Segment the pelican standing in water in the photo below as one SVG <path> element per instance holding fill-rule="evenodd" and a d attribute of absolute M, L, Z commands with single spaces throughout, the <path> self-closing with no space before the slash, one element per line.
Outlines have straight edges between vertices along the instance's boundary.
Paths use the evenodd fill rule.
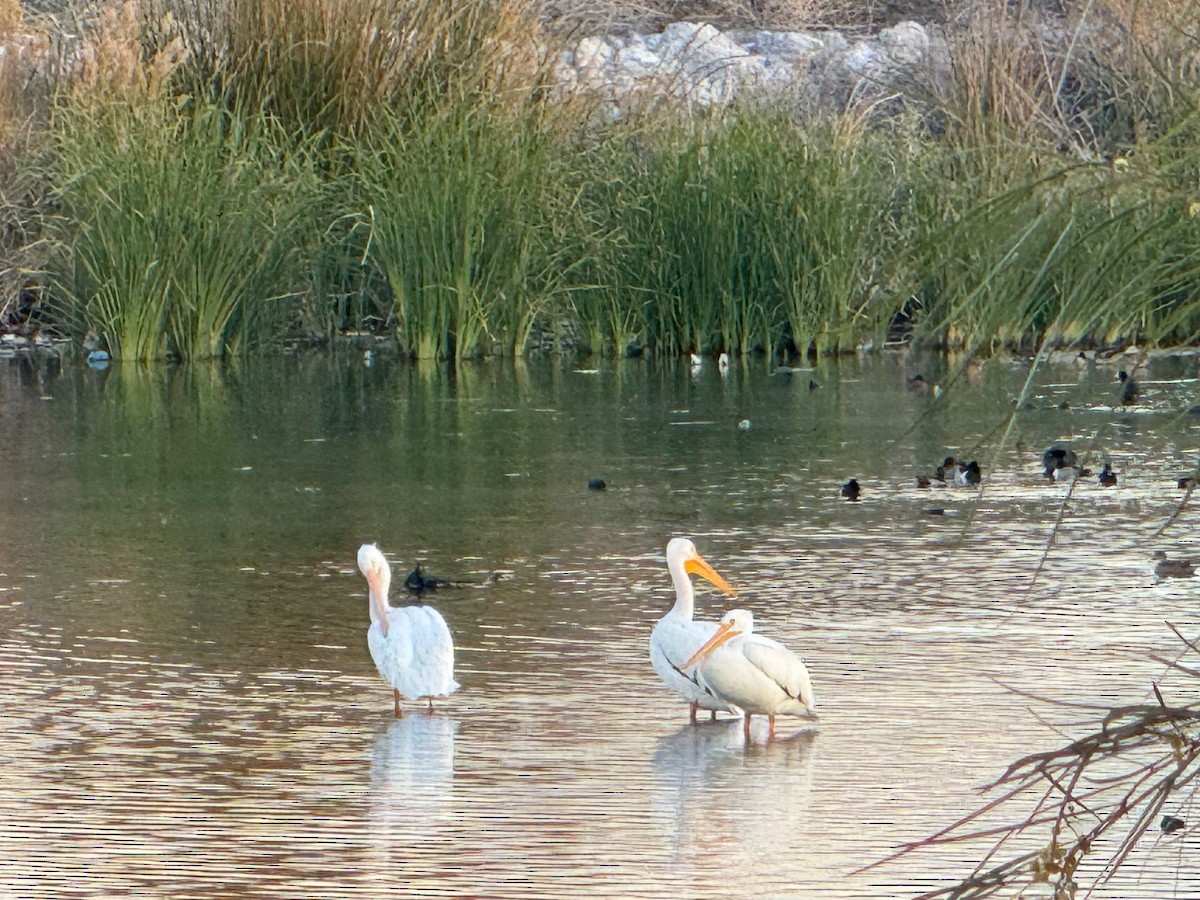
<path fill-rule="evenodd" d="M 695 648 L 713 635 L 717 627 L 713 622 L 695 621 L 694 616 L 694 593 L 689 574 L 698 574 L 727 594 L 734 594 L 734 589 L 700 555 L 691 540 L 684 538 L 673 538 L 666 547 L 666 561 L 676 593 L 676 601 L 671 610 L 654 625 L 650 640 L 650 656 L 653 667 L 663 681 L 690 703 L 690 722 L 695 723 L 699 706 L 710 710 L 714 719 L 718 710 L 731 711 L 731 707 L 703 689 L 694 678 L 685 673 L 683 664 Z"/>
<path fill-rule="evenodd" d="M 767 715 L 769 725 L 768 736 L 773 735 L 775 715 L 816 716 L 815 702 L 809 675 L 800 657 L 779 642 L 753 632 L 753 613 L 744 609 L 735 609 L 725 614 L 715 632 L 682 666 L 685 671 L 695 666 L 698 683 L 718 700 L 743 712 L 745 741 L 750 741 L 750 723 L 752 714 Z"/>
<path fill-rule="evenodd" d="M 446 697 L 461 686 L 453 678 L 454 652 L 453 642 L 445 620 L 436 610 L 428 606 L 391 607 L 387 601 L 392 571 L 382 552 L 373 544 L 364 544 L 358 550 L 357 565 L 368 581 L 370 624 L 367 636 L 369 650 L 377 669 L 393 689 L 396 718 L 402 717 L 401 697 L 411 700 L 428 700 L 428 714 L 433 714 L 433 699 Z"/>

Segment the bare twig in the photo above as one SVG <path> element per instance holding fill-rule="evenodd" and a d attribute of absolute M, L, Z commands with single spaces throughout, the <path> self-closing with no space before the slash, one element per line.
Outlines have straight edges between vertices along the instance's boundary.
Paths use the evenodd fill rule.
<path fill-rule="evenodd" d="M 1088 733 L 1057 748 L 1027 755 L 1015 761 L 982 791 L 1000 793 L 970 813 L 926 839 L 905 844 L 893 854 L 867 868 L 934 846 L 983 840 L 992 841 L 973 871 L 959 882 L 921 895 L 926 899 L 978 900 L 1028 884 L 1043 883 L 1055 890 L 1055 896 L 1074 896 L 1081 865 L 1104 838 L 1120 835 L 1116 845 L 1092 876 L 1092 888 L 1113 878 L 1170 803 L 1192 797 L 1200 780 L 1200 701 L 1170 705 L 1158 683 L 1151 686 L 1154 701 L 1110 708 L 1043 698 L 1020 691 L 1013 692 L 1059 708 L 1080 708 L 1099 713 Z M 1043 846 L 994 863 L 1011 839 L 1044 833 Z M 1200 676 L 1200 667 L 1156 656 L 1170 671 Z M 1175 626 L 1169 626 L 1185 645 L 1185 652 L 1200 655 L 1200 639 L 1185 637 Z M 986 825 L 983 820 L 1001 813 L 1020 810 L 998 824 Z"/>

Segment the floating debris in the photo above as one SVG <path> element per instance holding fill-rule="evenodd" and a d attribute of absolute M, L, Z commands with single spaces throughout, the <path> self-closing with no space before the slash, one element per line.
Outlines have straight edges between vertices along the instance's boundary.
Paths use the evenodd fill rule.
<path fill-rule="evenodd" d="M 751 429 L 752 425 L 751 421 L 747 418 L 746 419 L 742 419 L 737 422 L 737 429 L 740 431 L 748 431 Z"/>
<path fill-rule="evenodd" d="M 587 483 L 588 489 L 592 491 L 605 491 L 607 487 L 605 479 L 601 478 L 590 478 Z"/>

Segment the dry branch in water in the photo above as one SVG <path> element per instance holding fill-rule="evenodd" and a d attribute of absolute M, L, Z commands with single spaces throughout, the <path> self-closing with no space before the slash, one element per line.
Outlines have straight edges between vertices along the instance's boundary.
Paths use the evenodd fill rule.
<path fill-rule="evenodd" d="M 984 792 L 1002 792 L 973 812 L 928 838 L 902 846 L 889 860 L 932 846 L 990 839 L 994 842 L 970 875 L 958 883 L 922 895 L 922 899 L 976 900 L 1037 883 L 1048 886 L 1056 899 L 1076 896 L 1076 873 L 1091 850 L 1106 836 L 1120 840 L 1093 880 L 1093 887 L 1112 878 L 1149 828 L 1160 824 L 1165 833 L 1182 827 L 1174 815 L 1162 818 L 1167 802 L 1185 806 L 1192 794 L 1181 794 L 1200 774 L 1200 701 L 1169 706 L 1156 684 L 1153 691 L 1157 702 L 1114 707 L 1046 700 L 1056 706 L 1102 713 L 1094 731 L 1059 748 L 1029 755 L 1011 764 Z M 1200 667 L 1183 663 L 1190 654 L 1200 657 L 1200 638 L 1189 639 L 1169 625 L 1186 647 L 1176 660 L 1153 656 L 1177 674 L 1200 678 Z M 1044 828 L 1049 832 L 1042 847 L 996 862 L 1011 839 L 1036 835 Z M 995 825 L 984 824 L 984 818 L 1016 809 L 1019 816 L 1032 798 L 1033 807 L 1018 820 Z"/>

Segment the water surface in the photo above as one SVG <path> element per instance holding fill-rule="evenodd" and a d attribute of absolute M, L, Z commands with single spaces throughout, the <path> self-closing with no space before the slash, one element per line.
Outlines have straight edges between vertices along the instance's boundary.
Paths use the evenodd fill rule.
<path fill-rule="evenodd" d="M 846 360 L 788 378 L 755 363 L 729 373 L 628 360 L 587 370 L 561 362 L 443 368 L 303 355 L 228 368 L 92 369 L 17 362 L 0 367 L 0 719 L 0 891 L 17 896 L 381 896 L 404 886 L 413 896 L 904 897 L 968 872 L 978 847 L 945 845 L 858 872 L 902 843 L 929 835 L 980 804 L 978 789 L 1018 756 L 1065 742 L 1046 721 L 1080 720 L 1080 713 L 1040 708 L 1025 694 L 1102 703 L 1143 702 L 1163 668 L 1147 654 L 1177 649 L 1165 621 L 1196 630 L 1196 581 L 1155 579 L 1150 552 L 1194 550 L 1194 515 L 1187 508 L 1159 535 L 1184 496 L 1174 482 L 1200 459 L 1200 417 L 1178 414 L 1196 400 L 1195 359 L 1154 360 L 1143 374 L 1144 400 L 1120 408 L 1114 366 L 1049 365 L 1038 377 L 1002 451 L 999 440 L 1028 371 L 1019 361 L 990 363 L 939 399 L 906 386 L 915 363 L 890 356 Z M 685 706 L 657 682 L 645 651 L 651 625 L 674 601 L 661 555 L 668 538 L 687 534 L 755 611 L 758 627 L 806 657 L 822 712 L 819 728 L 785 721 L 772 742 L 759 727 L 747 747 L 735 719 L 689 727 Z M 416 558 L 437 575 L 486 582 L 435 596 L 455 636 L 461 692 L 428 718 L 415 709 L 400 721 L 366 651 L 367 593 L 353 556 L 370 539 L 393 559 L 395 591 Z M 1194 896 L 1200 876 L 1176 872 L 1190 836 L 1148 838 L 1112 897 Z M 1039 476 L 1041 451 L 1058 439 L 1110 456 L 1122 480 L 1116 488 L 1045 483 Z M 984 489 L 917 488 L 912 477 L 951 453 L 982 461 Z M 714 620 L 730 602 L 702 588 L 698 611 Z M 865 486 L 862 503 L 841 501 L 838 488 L 851 475 Z M 1173 699 L 1194 700 L 1190 684 L 1164 679 Z M 924 360 L 930 380 L 948 380 L 944 362 Z"/>

